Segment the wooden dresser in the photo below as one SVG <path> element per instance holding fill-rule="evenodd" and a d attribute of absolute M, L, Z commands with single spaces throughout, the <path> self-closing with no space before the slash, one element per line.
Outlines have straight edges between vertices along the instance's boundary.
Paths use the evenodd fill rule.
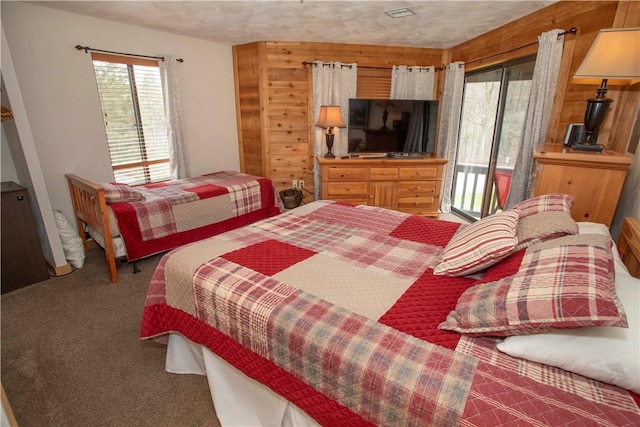
<path fill-rule="evenodd" d="M 610 226 L 612 221 L 628 169 L 632 161 L 631 156 L 605 151 L 601 153 L 571 152 L 562 145 L 541 145 L 536 150 L 534 154 L 536 165 L 535 196 L 552 193 L 561 193 L 573 195 L 572 218 L 577 221 L 587 221 L 600 223 Z"/>
<path fill-rule="evenodd" d="M 318 156 L 318 161 L 321 167 L 322 199 L 350 201 L 354 203 L 387 208 L 413 214 L 429 216 L 438 216 L 443 169 L 448 160 L 436 158 L 412 159 L 388 159 L 370 158 L 328 159 Z"/>
<path fill-rule="evenodd" d="M 49 272 L 42 250 L 33 215 L 27 189 L 13 182 L 1 182 L 2 203 L 1 220 L 1 293 L 5 293 L 31 284 L 49 279 Z"/>

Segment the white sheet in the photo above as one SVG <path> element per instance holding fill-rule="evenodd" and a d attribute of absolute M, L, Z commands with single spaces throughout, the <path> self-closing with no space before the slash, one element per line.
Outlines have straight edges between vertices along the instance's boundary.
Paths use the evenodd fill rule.
<path fill-rule="evenodd" d="M 319 425 L 299 408 L 262 384 L 246 376 L 208 349 L 187 339 L 178 333 L 172 333 L 169 338 L 165 368 L 167 372 L 182 374 L 193 374 L 206 375 L 218 418 L 223 426 L 270 426 L 311 427 Z"/>
<path fill-rule="evenodd" d="M 126 257 L 126 248 L 123 240 L 121 236 L 112 237 L 112 242 L 116 259 L 117 258 Z M 104 248 L 105 244 L 104 239 L 101 233 L 95 230 L 91 227 L 87 227 L 90 235 L 98 245 Z"/>

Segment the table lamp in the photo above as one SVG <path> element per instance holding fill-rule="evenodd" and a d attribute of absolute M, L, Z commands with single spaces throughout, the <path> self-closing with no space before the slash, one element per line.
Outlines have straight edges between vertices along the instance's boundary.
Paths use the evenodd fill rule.
<path fill-rule="evenodd" d="M 326 144 L 329 151 L 323 156 L 326 158 L 333 158 L 336 156 L 332 153 L 332 149 L 334 141 L 334 137 L 333 128 L 336 127 L 342 128 L 346 127 L 345 123 L 342 117 L 340 106 L 334 105 L 323 105 L 320 109 L 319 118 L 316 124 L 317 127 L 325 128 L 327 129 L 326 138 Z"/>
<path fill-rule="evenodd" d="M 606 97 L 607 84 L 619 85 L 631 83 L 635 80 L 640 80 L 640 27 L 635 28 L 617 28 L 600 30 L 586 56 L 573 77 L 572 83 L 585 84 L 600 84 L 596 97 L 588 99 L 584 119 L 585 134 L 582 140 L 572 147 L 574 151 L 583 151 L 600 152 L 602 148 L 597 142 L 598 131 L 604 119 L 612 100 Z"/>

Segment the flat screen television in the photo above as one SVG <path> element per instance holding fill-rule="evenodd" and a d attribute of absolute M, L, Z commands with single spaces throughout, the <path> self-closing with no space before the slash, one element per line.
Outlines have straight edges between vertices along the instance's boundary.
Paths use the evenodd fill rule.
<path fill-rule="evenodd" d="M 425 155 L 434 153 L 438 118 L 438 100 L 370 99 L 349 99 L 348 124 L 348 154 L 365 153 L 386 154 L 390 156 L 406 154 L 412 155 Z"/>

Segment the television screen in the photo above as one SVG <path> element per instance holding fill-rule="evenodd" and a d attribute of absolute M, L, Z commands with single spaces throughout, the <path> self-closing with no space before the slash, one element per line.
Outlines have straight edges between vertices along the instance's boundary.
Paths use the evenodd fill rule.
<path fill-rule="evenodd" d="M 438 113 L 438 100 L 367 99 L 349 99 L 348 132 L 348 150 L 350 154 L 357 153 L 412 153 L 429 154 L 434 153 Z"/>

